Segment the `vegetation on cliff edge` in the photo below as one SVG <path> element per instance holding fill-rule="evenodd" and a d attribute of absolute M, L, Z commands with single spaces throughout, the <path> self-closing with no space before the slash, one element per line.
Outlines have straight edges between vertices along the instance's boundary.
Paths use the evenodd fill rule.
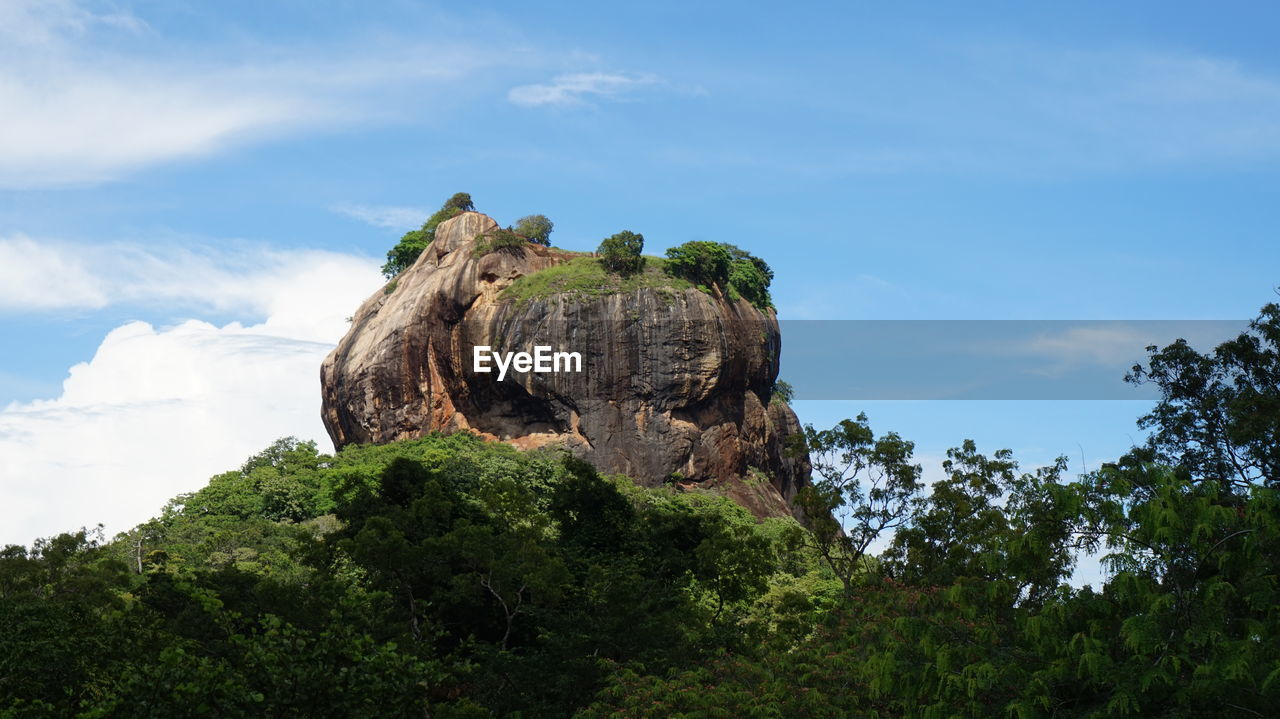
<path fill-rule="evenodd" d="M 705 241 L 692 241 L 666 250 L 668 261 L 666 268 L 669 273 L 689 280 L 702 287 L 717 287 L 732 300 L 743 298 L 762 311 L 773 307 L 768 289 L 773 279 L 773 271 L 764 261 L 731 244 Z"/>
<path fill-rule="evenodd" d="M 387 253 L 387 260 L 381 271 L 385 277 L 392 278 L 412 265 L 434 238 L 435 231 L 439 224 L 464 212 L 474 210 L 474 204 L 469 193 L 455 193 L 425 222 L 420 229 L 411 231 L 402 236 L 401 240 Z"/>
<path fill-rule="evenodd" d="M 519 278 L 503 291 L 499 298 L 520 303 L 563 293 L 575 300 L 585 301 L 599 297 L 649 288 L 664 292 L 674 292 L 694 287 L 688 281 L 665 272 L 665 259 L 648 256 L 641 271 L 623 276 L 606 270 L 596 258 L 584 254 L 562 263 Z"/>

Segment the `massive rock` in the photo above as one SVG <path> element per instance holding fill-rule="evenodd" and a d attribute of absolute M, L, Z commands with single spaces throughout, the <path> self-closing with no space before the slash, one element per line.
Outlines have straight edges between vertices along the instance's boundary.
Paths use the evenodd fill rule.
<path fill-rule="evenodd" d="M 783 440 L 801 429 L 792 410 L 770 394 L 778 371 L 780 336 L 775 316 L 745 302 L 693 289 L 652 288 L 593 297 L 556 294 L 517 302 L 499 296 L 519 278 L 573 259 L 575 254 L 531 244 L 482 254 L 475 251 L 476 238 L 498 227 L 490 217 L 470 211 L 439 225 L 434 240 L 413 266 L 363 303 L 352 319 L 351 329 L 322 365 L 323 419 L 334 444 L 383 443 L 433 432 L 471 431 L 524 448 L 561 444 L 607 473 L 625 473 L 646 487 L 670 483 L 686 489 L 705 488 L 731 497 L 761 517 L 796 513 L 791 500 L 810 475 L 807 461 L 786 457 Z M 581 353 L 582 372 L 506 374 L 473 372 L 473 347 L 478 345 L 505 351 L 532 351 L 536 344 Z"/>

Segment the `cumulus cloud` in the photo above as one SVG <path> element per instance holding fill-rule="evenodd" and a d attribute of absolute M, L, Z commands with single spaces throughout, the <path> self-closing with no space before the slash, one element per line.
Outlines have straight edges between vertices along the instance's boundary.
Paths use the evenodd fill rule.
<path fill-rule="evenodd" d="M 508 92 L 508 100 L 517 105 L 531 107 L 581 104 L 589 97 L 608 99 L 616 99 L 638 88 L 660 82 L 656 76 L 645 74 L 634 75 L 603 73 L 580 73 L 556 76 L 550 83 L 521 85 L 513 88 Z"/>
<path fill-rule="evenodd" d="M 432 213 L 420 208 L 410 207 L 353 204 L 340 204 L 329 208 L 334 212 L 376 227 L 398 230 L 417 229 Z"/>
<path fill-rule="evenodd" d="M 208 256 L 193 263 L 215 288 L 180 290 L 179 285 L 200 283 L 157 280 L 136 292 L 153 297 L 194 298 L 262 309 L 266 319 L 255 324 L 230 323 L 221 327 L 193 319 L 168 328 L 132 321 L 108 333 L 92 358 L 71 368 L 58 398 L 11 404 L 0 412 L 0 543 L 28 543 L 36 537 L 103 522 L 109 532 L 121 531 L 154 515 L 169 497 L 201 487 L 210 475 L 238 466 L 245 458 L 281 436 L 296 435 L 331 449 L 319 418 L 319 364 L 348 326 L 344 319 L 381 281 L 375 263 L 364 258 L 309 252 L 287 256 L 290 271 L 240 278 Z M 122 281 L 108 278 L 113 269 L 84 264 L 76 268 L 96 294 L 86 293 L 84 302 L 113 301 L 128 296 Z M 134 257 L 153 270 L 183 271 L 184 261 L 141 252 Z M 47 265 L 77 267 L 64 256 L 46 253 Z"/>

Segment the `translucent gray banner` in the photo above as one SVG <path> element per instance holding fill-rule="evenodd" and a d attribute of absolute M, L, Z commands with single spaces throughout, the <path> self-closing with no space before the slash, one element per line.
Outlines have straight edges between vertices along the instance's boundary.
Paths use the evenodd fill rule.
<path fill-rule="evenodd" d="M 1182 338 L 1203 353 L 1249 329 L 1246 320 L 1116 320 L 1094 321 L 1042 320 L 957 321 L 787 320 L 780 322 L 782 342 L 780 379 L 792 385 L 796 400 L 1126 400 L 1159 398 L 1155 386 L 1126 384 L 1122 379 L 1135 363 L 1145 362 L 1147 345 L 1164 346 Z"/>

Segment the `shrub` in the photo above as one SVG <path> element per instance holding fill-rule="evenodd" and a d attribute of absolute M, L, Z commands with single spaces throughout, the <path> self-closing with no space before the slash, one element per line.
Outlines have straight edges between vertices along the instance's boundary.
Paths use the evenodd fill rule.
<path fill-rule="evenodd" d="M 771 400 L 790 404 L 794 397 L 794 389 L 790 383 L 782 380 L 776 380 L 773 385 L 772 391 Z"/>
<path fill-rule="evenodd" d="M 644 240 L 643 235 L 625 230 L 603 240 L 599 247 L 600 259 L 602 265 L 609 271 L 625 276 L 639 272 L 644 267 L 644 259 L 641 253 L 643 249 Z"/>
<path fill-rule="evenodd" d="M 411 231 L 402 236 L 401 240 L 387 253 L 387 261 L 382 268 L 382 274 L 390 279 L 412 265 L 433 240 L 435 231 L 439 224 L 464 212 L 474 210 L 474 205 L 468 193 L 454 193 L 423 225 L 420 229 Z"/>
<path fill-rule="evenodd" d="M 545 246 L 550 246 L 549 236 L 553 229 L 553 223 L 545 215 L 537 214 L 523 217 L 518 220 L 514 228 L 514 233 L 523 236 L 531 242 Z"/>
<path fill-rule="evenodd" d="M 506 248 L 522 248 L 528 244 L 529 240 L 509 229 L 498 228 L 490 231 L 478 237 L 473 250 L 474 256 L 480 256 Z"/>

